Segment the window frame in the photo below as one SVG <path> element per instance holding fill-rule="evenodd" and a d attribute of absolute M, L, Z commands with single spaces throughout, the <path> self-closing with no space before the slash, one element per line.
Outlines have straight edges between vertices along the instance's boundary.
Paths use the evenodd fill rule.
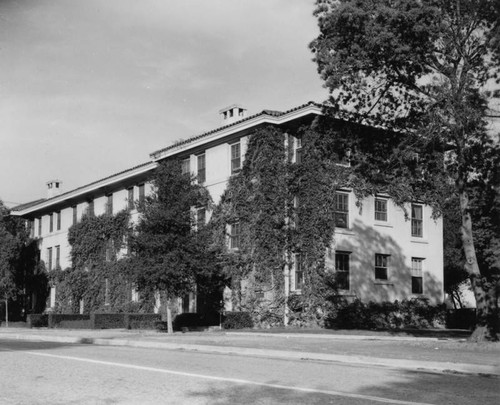
<path fill-rule="evenodd" d="M 110 193 L 106 195 L 106 205 L 105 209 L 106 215 L 112 216 L 113 214 L 113 193 Z"/>
<path fill-rule="evenodd" d="M 303 267 L 302 254 L 298 253 L 294 255 L 293 272 L 293 291 L 296 292 L 301 292 L 303 288 L 305 280 L 304 279 L 304 271 Z"/>
<path fill-rule="evenodd" d="M 190 159 L 191 161 L 190 157 L 188 157 L 181 160 L 181 174 L 189 174 L 191 170 Z"/>
<path fill-rule="evenodd" d="M 376 253 L 375 256 L 374 276 L 376 281 L 387 281 L 389 278 L 390 255 L 386 254 Z M 381 273 L 383 273 L 381 278 Z"/>
<path fill-rule="evenodd" d="M 73 206 L 72 207 L 72 225 L 75 225 L 78 221 L 78 217 L 77 206 L 75 205 Z"/>
<path fill-rule="evenodd" d="M 196 229 L 199 230 L 206 225 L 206 208 L 204 207 L 198 207 L 196 210 Z M 203 216 L 203 220 L 201 220 L 201 218 L 200 213 L 202 212 L 203 213 L 202 218 Z"/>
<path fill-rule="evenodd" d="M 350 291 L 350 252 L 342 251 L 335 251 L 335 273 L 336 273 L 335 277 L 339 290 Z M 339 268 L 342 266 L 339 266 L 341 257 L 343 259 L 342 267 L 344 267 L 343 265 L 347 263 L 347 269 L 343 268 Z M 343 279 L 343 284 L 338 283 L 338 279 Z M 346 286 L 348 288 L 342 288 Z"/>
<path fill-rule="evenodd" d="M 54 231 L 53 214 L 52 212 L 50 215 L 49 213 L 49 233 L 52 233 Z"/>
<path fill-rule="evenodd" d="M 138 185 L 138 199 L 140 204 L 144 203 L 146 195 L 145 192 L 145 183 L 142 183 Z"/>
<path fill-rule="evenodd" d="M 239 141 L 234 143 L 230 144 L 230 153 L 231 171 L 231 175 L 236 174 L 240 172 L 242 168 L 241 149 L 241 142 Z M 237 149 L 237 153 L 233 152 Z"/>
<path fill-rule="evenodd" d="M 411 207 L 411 236 L 414 237 L 422 238 L 423 236 L 423 224 L 424 208 L 422 204 L 413 204 L 412 202 Z M 418 211 L 419 209 L 420 214 L 420 218 L 416 217 L 415 215 Z"/>
<path fill-rule="evenodd" d="M 58 246 L 55 246 L 55 269 L 60 268 L 60 245 L 56 245 Z"/>
<path fill-rule="evenodd" d="M 335 226 L 336 228 L 349 229 L 349 194 L 345 192 L 335 192 L 334 210 Z M 336 219 L 343 218 L 343 221 L 341 222 Z M 341 197 L 346 201 L 340 201 Z"/>
<path fill-rule="evenodd" d="M 199 184 L 202 184 L 206 182 L 206 153 L 202 153 L 197 155 L 197 180 Z"/>
<path fill-rule="evenodd" d="M 388 202 L 387 198 L 375 197 L 374 204 L 374 217 L 375 221 L 383 222 L 387 222 L 388 220 Z"/>
<path fill-rule="evenodd" d="M 230 224 L 229 235 L 229 249 L 232 250 L 239 250 L 241 241 L 240 242 L 241 230 L 241 225 L 239 221 Z M 234 231 L 237 230 L 237 232 Z"/>
<path fill-rule="evenodd" d="M 423 294 L 423 274 L 424 258 L 412 257 L 411 260 L 411 284 L 412 294 L 421 295 Z"/>
<path fill-rule="evenodd" d="M 134 186 L 127 188 L 127 208 L 130 212 L 131 211 L 135 209 L 134 192 Z"/>
<path fill-rule="evenodd" d="M 52 270 L 52 247 L 48 247 L 50 248 L 47 248 L 47 270 L 50 271 Z"/>

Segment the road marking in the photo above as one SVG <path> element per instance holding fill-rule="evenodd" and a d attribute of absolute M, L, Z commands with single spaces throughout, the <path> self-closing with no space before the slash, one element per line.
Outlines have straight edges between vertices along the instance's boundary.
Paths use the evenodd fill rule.
<path fill-rule="evenodd" d="M 357 399 L 361 399 L 388 404 L 405 405 L 434 405 L 426 403 L 399 400 L 373 396 L 330 390 L 324 390 L 301 387 L 295 387 L 277 384 L 262 383 L 249 380 L 221 377 L 192 373 L 178 371 L 166 369 L 142 366 L 83 358 L 71 356 L 66 356 L 35 352 L 25 352 L 25 353 L 37 356 L 56 358 L 96 364 L 126 368 L 181 376 L 188 377 L 240 384 L 253 385 L 262 387 L 296 391 L 307 393 L 313 393 Z"/>

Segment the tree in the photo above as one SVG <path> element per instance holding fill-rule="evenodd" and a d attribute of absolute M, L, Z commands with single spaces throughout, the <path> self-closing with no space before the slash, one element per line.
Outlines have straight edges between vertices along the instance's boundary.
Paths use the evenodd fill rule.
<path fill-rule="evenodd" d="M 196 183 L 190 173 L 181 173 L 181 163 L 177 160 L 161 162 L 156 170 L 152 181 L 154 190 L 151 196 L 147 197 L 144 203 L 139 205 L 140 219 L 131 240 L 132 256 L 131 261 L 137 270 L 136 277 L 139 289 L 156 293 L 160 292 L 164 294 L 162 306 L 166 311 L 170 322 L 170 302 L 172 298 L 182 296 L 194 290 L 198 280 L 210 280 L 209 276 L 216 267 L 216 252 L 209 250 L 208 239 L 201 237 L 202 231 L 194 232 L 195 225 L 193 209 L 199 207 L 208 207 L 210 196 L 204 187 Z"/>
<path fill-rule="evenodd" d="M 498 141 L 486 131 L 486 115 L 487 101 L 483 90 L 489 79 L 498 77 L 500 67 L 500 2 L 493 0 L 318 0 L 315 15 L 319 20 L 320 34 L 310 45 L 321 76 L 330 91 L 330 114 L 384 126 L 401 134 L 399 141 L 388 145 L 384 159 L 377 169 L 373 163 L 381 158 L 367 151 L 353 150 L 358 163 L 376 170 L 370 174 L 365 171 L 368 181 L 376 180 L 377 186 L 398 190 L 398 202 L 418 200 L 431 204 L 439 215 L 446 197 L 444 189 L 451 183 L 450 192 L 458 199 L 461 219 L 460 231 L 465 261 L 464 267 L 471 281 L 477 305 L 477 326 L 472 338 L 498 340 L 497 275 L 491 261 L 481 262 L 477 254 L 477 234 L 473 227 L 473 218 L 477 216 L 478 186 L 498 191 L 494 173 L 498 168 Z"/>

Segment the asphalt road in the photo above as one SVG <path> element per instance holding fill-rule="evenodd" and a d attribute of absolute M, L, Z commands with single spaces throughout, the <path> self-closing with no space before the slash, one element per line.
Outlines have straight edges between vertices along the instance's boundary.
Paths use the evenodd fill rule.
<path fill-rule="evenodd" d="M 87 345 L 64 345 L 52 343 L 0 340 L 0 404 L 268 404 L 454 404 L 497 404 L 500 400 L 499 378 L 404 371 L 380 367 L 359 366 L 321 362 L 283 360 L 190 352 Z"/>

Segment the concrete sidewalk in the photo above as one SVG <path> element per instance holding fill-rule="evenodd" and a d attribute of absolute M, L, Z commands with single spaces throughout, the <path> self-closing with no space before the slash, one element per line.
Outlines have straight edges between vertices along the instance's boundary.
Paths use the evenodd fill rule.
<path fill-rule="evenodd" d="M 495 343 L 482 345 L 468 343 L 463 340 L 413 337 L 289 333 L 228 332 L 176 333 L 172 335 L 151 331 L 109 330 L 80 330 L 0 328 L 0 339 L 8 339 L 53 342 L 69 344 L 88 344 L 193 351 L 243 356 L 254 356 L 281 359 L 336 362 L 350 364 L 379 366 L 419 371 L 459 373 L 496 376 L 500 378 L 500 345 Z"/>

